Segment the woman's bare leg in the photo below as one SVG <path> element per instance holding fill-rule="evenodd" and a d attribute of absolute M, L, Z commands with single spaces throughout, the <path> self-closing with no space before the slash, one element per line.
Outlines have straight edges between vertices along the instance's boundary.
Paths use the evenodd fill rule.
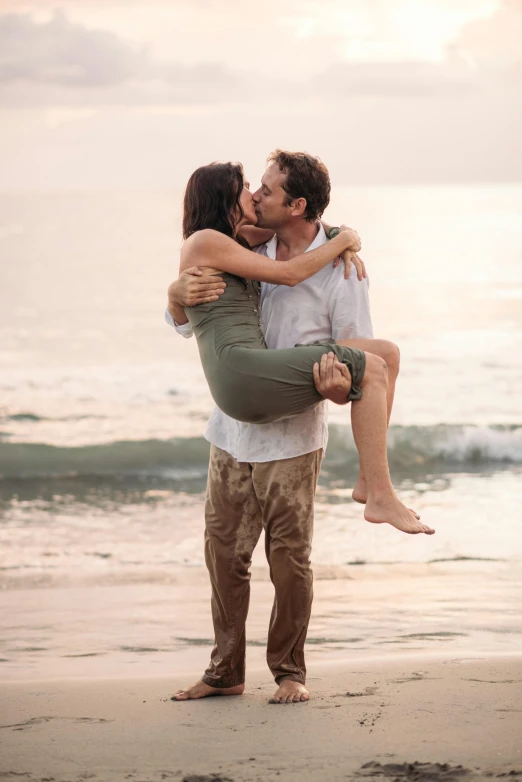
<path fill-rule="evenodd" d="M 400 367 L 400 352 L 398 347 L 390 341 L 378 339 L 356 339 L 340 341 L 337 343 L 342 346 L 358 348 L 364 351 L 380 357 L 385 361 L 388 369 L 388 381 L 386 401 L 387 415 L 387 425 L 389 425 L 394 398 L 396 383 Z M 365 504 L 367 500 L 367 484 L 366 479 L 362 465 L 360 465 L 359 473 L 352 496 L 355 501 L 360 503 Z"/>
<path fill-rule="evenodd" d="M 388 420 L 387 409 L 388 383 L 387 379 L 388 371 L 385 360 L 376 355 L 366 352 L 366 368 L 362 384 L 362 399 L 352 402 L 351 412 L 353 433 L 367 487 L 367 500 L 364 515 L 366 520 L 375 523 L 388 523 L 400 530 L 412 534 L 422 533 L 433 534 L 434 530 L 421 523 L 415 513 L 402 504 L 395 493 L 391 481 L 388 464 L 386 443 Z"/>

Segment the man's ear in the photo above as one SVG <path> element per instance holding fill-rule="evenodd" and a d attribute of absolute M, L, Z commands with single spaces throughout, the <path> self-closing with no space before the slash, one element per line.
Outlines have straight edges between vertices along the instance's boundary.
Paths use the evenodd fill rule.
<path fill-rule="evenodd" d="M 292 205 L 292 216 L 298 217 L 302 217 L 306 211 L 307 203 L 306 198 L 299 198 L 295 199 Z"/>

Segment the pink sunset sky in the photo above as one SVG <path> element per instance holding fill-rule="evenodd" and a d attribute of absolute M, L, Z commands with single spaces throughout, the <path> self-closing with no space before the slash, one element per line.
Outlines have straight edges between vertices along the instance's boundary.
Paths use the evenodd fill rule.
<path fill-rule="evenodd" d="M 0 189 L 174 187 L 182 185 L 193 168 L 214 159 L 242 159 L 251 178 L 259 175 L 268 151 L 277 146 L 310 151 L 324 158 L 336 184 L 522 181 L 522 0 L 267 0 L 253 4 L 233 0 L 0 0 Z"/>

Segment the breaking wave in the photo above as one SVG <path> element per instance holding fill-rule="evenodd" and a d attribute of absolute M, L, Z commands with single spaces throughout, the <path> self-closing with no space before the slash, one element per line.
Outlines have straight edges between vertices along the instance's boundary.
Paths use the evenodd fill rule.
<path fill-rule="evenodd" d="M 205 476 L 208 460 L 209 444 L 202 438 L 179 438 L 167 440 L 120 441 L 104 444 L 73 447 L 61 447 L 43 443 L 0 442 L 0 479 L 27 478 L 141 475 L 169 478 Z M 503 426 L 438 425 L 434 426 L 391 426 L 389 434 L 389 461 L 392 469 L 423 468 L 446 472 L 457 468 L 522 464 L 522 425 Z M 357 455 L 350 428 L 332 425 L 325 465 L 333 467 L 343 464 L 349 466 L 357 464 Z"/>

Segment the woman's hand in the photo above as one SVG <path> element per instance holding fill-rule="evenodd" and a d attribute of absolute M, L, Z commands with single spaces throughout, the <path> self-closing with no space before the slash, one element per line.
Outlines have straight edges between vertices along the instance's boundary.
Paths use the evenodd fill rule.
<path fill-rule="evenodd" d="M 357 276 L 359 281 L 366 277 L 366 271 L 364 263 L 357 254 L 361 248 L 361 242 L 358 233 L 354 230 L 345 225 L 340 225 L 340 232 L 344 237 L 347 233 L 350 240 L 350 245 L 334 262 L 334 269 L 338 266 L 342 257 L 345 267 L 344 276 L 346 280 L 350 276 L 352 265 L 354 265 L 357 271 Z"/>
<path fill-rule="evenodd" d="M 340 225 L 340 232 L 343 236 L 343 239 L 347 242 L 346 246 L 346 250 L 356 253 L 360 252 L 361 248 L 361 243 L 359 235 L 355 230 L 345 225 Z"/>
<path fill-rule="evenodd" d="M 347 250 L 338 258 L 333 263 L 335 269 L 337 267 L 342 259 L 345 266 L 344 278 L 348 279 L 351 273 L 352 265 L 356 268 L 358 280 L 360 281 L 367 276 L 364 262 L 362 260 L 357 253 Z"/>

